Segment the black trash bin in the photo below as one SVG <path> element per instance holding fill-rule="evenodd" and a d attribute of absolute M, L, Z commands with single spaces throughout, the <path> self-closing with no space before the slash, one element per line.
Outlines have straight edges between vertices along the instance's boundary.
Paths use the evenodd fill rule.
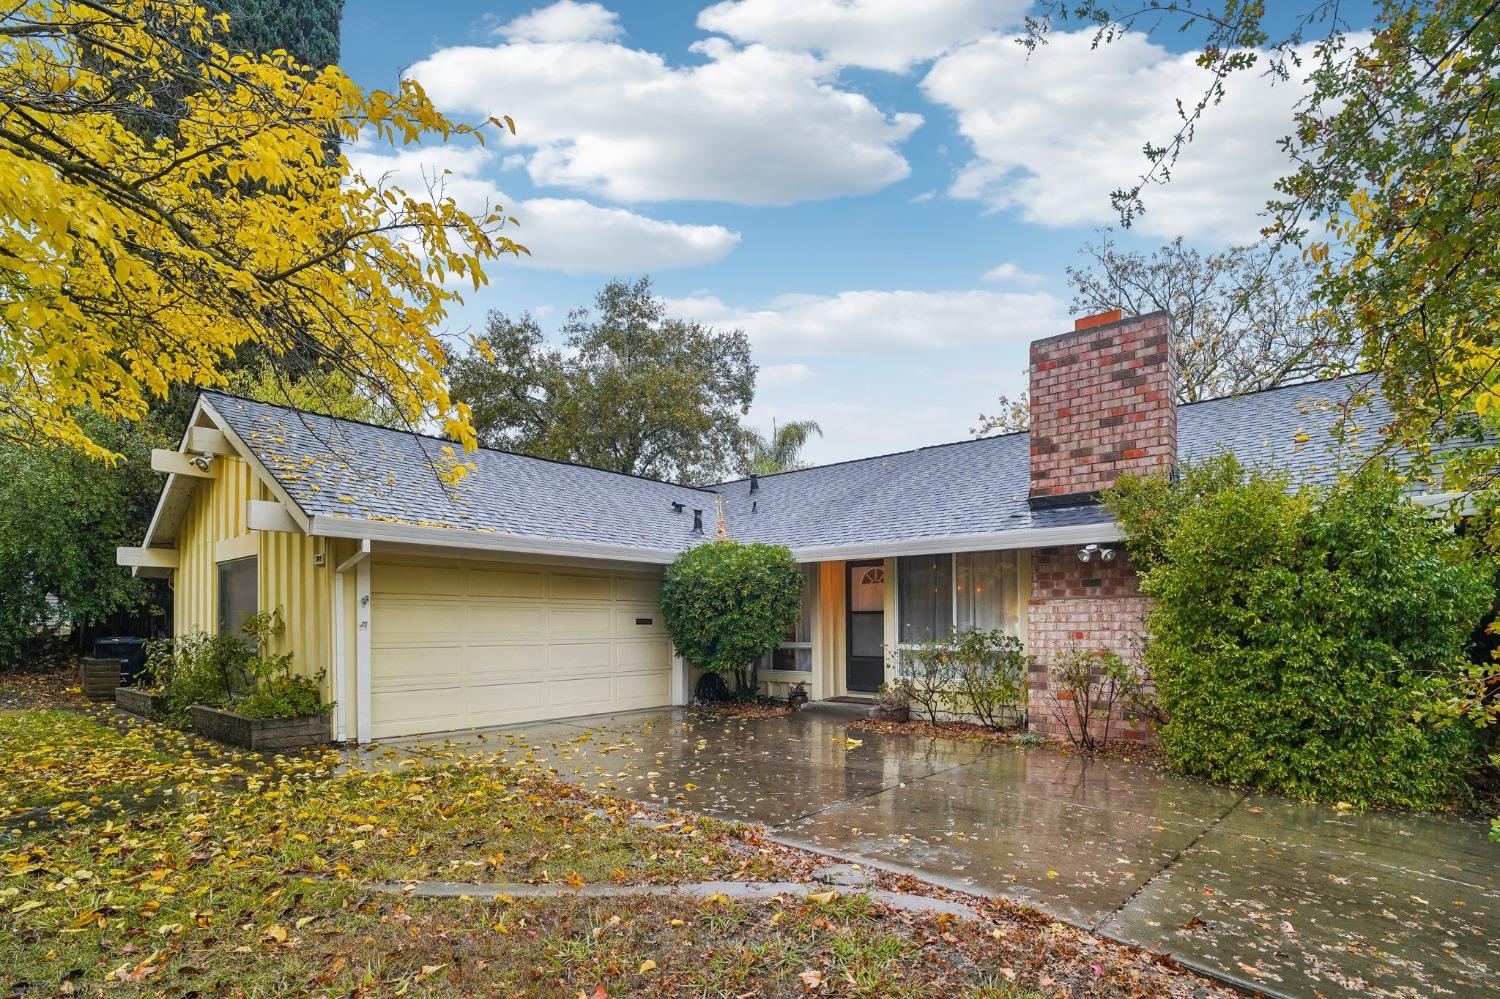
<path fill-rule="evenodd" d="M 121 661 L 121 686 L 133 686 L 144 668 L 146 659 L 146 640 L 142 638 L 119 636 L 97 638 L 94 643 L 93 656 L 97 659 L 112 659 Z"/>

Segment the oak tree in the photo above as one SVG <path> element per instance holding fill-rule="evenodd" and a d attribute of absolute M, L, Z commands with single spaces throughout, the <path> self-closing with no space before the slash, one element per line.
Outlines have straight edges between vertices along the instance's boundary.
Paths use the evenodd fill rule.
<path fill-rule="evenodd" d="M 532 315 L 511 318 L 497 312 L 490 315 L 487 331 L 468 354 L 454 359 L 446 369 L 454 397 L 468 407 L 480 440 L 489 446 L 631 474 L 683 482 L 710 482 L 741 463 L 747 443 L 740 422 L 752 402 L 756 370 L 746 335 L 741 330 L 721 330 L 670 316 L 665 302 L 653 295 L 649 277 L 630 282 L 612 280 L 597 294 L 594 307 L 573 310 L 561 330 L 563 346 L 552 345 Z"/>

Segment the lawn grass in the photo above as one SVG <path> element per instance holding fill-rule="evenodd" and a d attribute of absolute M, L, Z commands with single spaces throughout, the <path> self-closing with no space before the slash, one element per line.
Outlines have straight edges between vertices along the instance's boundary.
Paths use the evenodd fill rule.
<path fill-rule="evenodd" d="M 315 756 L 276 762 L 96 707 L 83 709 L 0 710 L 0 822 L 12 824 L 22 817 L 36 823 L 81 821 L 97 813 L 116 814 L 144 796 L 179 790 L 200 793 L 229 786 L 251 774 L 268 775 L 273 769 L 317 771 L 325 764 Z"/>
<path fill-rule="evenodd" d="M 995 903 L 982 921 L 915 915 L 886 908 L 867 897 L 799 888 L 769 901 L 633 895 L 618 898 L 430 899 L 377 890 L 371 883 L 407 879 L 488 882 L 654 884 L 730 880 L 804 881 L 821 859 L 767 842 L 757 829 L 646 808 L 554 781 L 533 761 L 504 761 L 498 754 L 433 751 L 417 759 L 367 758 L 338 773 L 322 762 L 273 766 L 227 750 L 219 755 L 156 726 L 122 730 L 86 715 L 41 710 L 7 718 L 2 753 L 21 753 L 38 775 L 11 775 L 6 794 L 36 799 L 68 788 L 69 763 L 93 791 L 117 784 L 136 766 L 179 788 L 172 799 L 138 811 L 74 810 L 68 820 L 19 829 L 0 841 L 0 994 L 288 996 L 634 996 L 925 996 L 1028 999 L 1043 995 L 1219 995 L 1200 980 L 1082 931 Z"/>

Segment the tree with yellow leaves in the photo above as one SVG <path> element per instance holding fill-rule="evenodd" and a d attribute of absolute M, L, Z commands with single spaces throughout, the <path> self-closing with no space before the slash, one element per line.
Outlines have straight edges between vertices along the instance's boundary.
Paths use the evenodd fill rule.
<path fill-rule="evenodd" d="M 485 262 L 525 250 L 501 233 L 509 220 L 496 205 L 478 217 L 461 211 L 433 177 L 427 190 L 410 192 L 351 172 L 334 141 L 406 144 L 459 137 L 483 141 L 483 127 L 449 122 L 411 80 L 394 92 L 363 91 L 334 65 L 315 71 L 284 53 L 236 54 L 219 43 L 229 22 L 186 0 L 23 0 L 0 16 L 0 437 L 19 444 L 57 443 L 106 460 L 116 455 L 79 420 L 85 408 L 105 418 L 140 419 L 176 385 L 224 385 L 237 349 L 254 346 L 274 357 L 293 353 L 343 375 L 408 423 L 431 418 L 466 446 L 475 443 L 466 408 L 450 399 L 441 372 L 445 358 L 437 333 L 462 284 L 483 285 Z"/>

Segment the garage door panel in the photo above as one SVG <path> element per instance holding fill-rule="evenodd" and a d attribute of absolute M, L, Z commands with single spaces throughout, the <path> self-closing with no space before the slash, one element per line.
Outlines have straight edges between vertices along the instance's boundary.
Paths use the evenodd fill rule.
<path fill-rule="evenodd" d="M 429 686 L 462 685 L 466 673 L 463 663 L 467 651 L 462 645 L 442 647 L 422 646 L 372 648 L 372 691 L 395 689 L 416 689 Z"/>
<path fill-rule="evenodd" d="M 622 669 L 641 668 L 652 668 L 669 669 L 671 659 L 670 642 L 663 640 L 650 640 L 619 642 L 615 644 L 617 666 Z"/>
<path fill-rule="evenodd" d="M 616 710 L 658 706 L 670 697 L 670 671 L 661 671 L 654 673 L 635 675 L 623 675 L 616 678 Z"/>
<path fill-rule="evenodd" d="M 377 562 L 371 568 L 371 589 L 373 594 L 407 594 L 417 596 L 443 596 L 462 597 L 466 595 L 465 569 L 461 567 L 442 567 L 396 563 Z"/>
<path fill-rule="evenodd" d="M 381 613 L 373 616 L 373 641 L 383 644 L 401 644 L 418 643 L 429 647 L 447 644 L 462 644 L 465 635 L 466 609 L 462 602 L 408 598 L 385 599 L 380 605 Z"/>
<path fill-rule="evenodd" d="M 577 637 L 610 637 L 612 624 L 612 612 L 608 605 L 594 607 L 578 605 L 554 604 L 549 609 L 547 621 L 548 636 L 555 640 L 560 639 L 564 640 Z"/>
<path fill-rule="evenodd" d="M 601 712 L 610 710 L 614 702 L 614 677 L 605 676 L 569 679 L 554 679 L 547 684 L 550 704 L 557 710 L 555 716 Z"/>
<path fill-rule="evenodd" d="M 648 605 L 634 605 L 629 607 L 619 608 L 614 612 L 613 633 L 617 638 L 624 639 L 646 638 L 665 635 L 665 628 L 660 611 L 655 607 Z"/>
<path fill-rule="evenodd" d="M 466 606 L 464 615 L 469 643 L 487 643 L 521 640 L 540 640 L 547 637 L 550 609 L 544 601 L 509 601 L 486 599 L 472 601 Z"/>
<path fill-rule="evenodd" d="M 538 677 L 548 660 L 547 644 L 541 643 L 522 643 L 518 644 L 470 645 L 463 650 L 463 659 L 466 673 L 471 683 L 482 684 L 509 682 L 524 682 Z"/>
<path fill-rule="evenodd" d="M 513 721 L 526 720 L 546 715 L 548 702 L 546 682 L 534 680 L 472 685 L 465 691 L 466 709 L 472 725 L 504 724 Z"/>
<path fill-rule="evenodd" d="M 547 646 L 547 668 L 549 675 L 584 672 L 592 674 L 608 674 L 614 669 L 613 644 L 607 641 L 591 642 L 552 643 Z"/>
<path fill-rule="evenodd" d="M 637 573 L 615 573 L 524 565 L 439 565 L 377 562 L 372 572 L 380 581 L 372 614 L 371 702 L 373 735 L 382 738 L 660 706 L 671 704 L 671 653 L 658 605 L 659 579 Z"/>
<path fill-rule="evenodd" d="M 541 571 L 501 570 L 480 569 L 469 569 L 468 593 L 474 597 L 544 598 L 548 595 L 546 577 Z"/>
<path fill-rule="evenodd" d="M 548 596 L 560 600 L 576 599 L 606 601 L 612 600 L 613 590 L 613 581 L 609 575 L 555 572 L 548 575 Z"/>
<path fill-rule="evenodd" d="M 615 580 L 615 600 L 622 602 L 628 602 L 638 604 L 655 605 L 659 599 L 661 581 L 654 577 L 617 576 Z"/>
<path fill-rule="evenodd" d="M 452 727 L 451 720 L 455 699 L 461 695 L 462 687 L 435 687 L 426 690 L 383 693 L 372 691 L 371 701 L 372 721 L 372 733 L 375 738 L 386 738 L 410 733 L 438 731 Z"/>

